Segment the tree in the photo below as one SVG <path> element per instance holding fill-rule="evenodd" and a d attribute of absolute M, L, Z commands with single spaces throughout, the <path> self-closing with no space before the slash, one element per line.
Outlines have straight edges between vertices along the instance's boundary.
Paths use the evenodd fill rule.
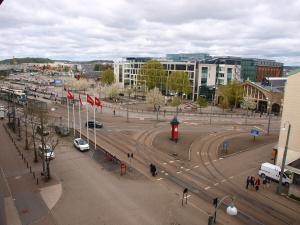
<path fill-rule="evenodd" d="M 104 84 L 110 85 L 114 82 L 115 78 L 114 79 L 114 74 L 113 70 L 109 69 L 108 69 L 104 71 L 101 77 L 101 82 Z"/>
<path fill-rule="evenodd" d="M 223 112 L 224 114 L 224 110 L 229 108 L 230 106 L 229 102 L 225 97 L 225 100 L 222 96 L 220 102 L 218 105 L 218 108 L 219 106 L 222 110 L 223 108 Z"/>
<path fill-rule="evenodd" d="M 197 105 L 199 105 L 200 111 L 201 114 L 201 108 L 204 108 L 208 106 L 208 103 L 205 97 L 199 96 L 199 98 L 197 100 Z"/>
<path fill-rule="evenodd" d="M 124 93 L 128 95 L 128 99 L 129 99 L 131 94 L 134 92 L 134 88 L 132 88 L 132 87 L 128 85 L 128 86 L 125 87 Z"/>
<path fill-rule="evenodd" d="M 119 87 L 115 84 L 113 84 L 109 86 L 106 86 L 106 88 L 104 88 L 104 90 L 106 94 L 107 95 L 108 95 L 110 99 L 114 99 L 118 98 L 119 94 L 118 96 L 119 92 Z"/>
<path fill-rule="evenodd" d="M 68 78 L 67 77 L 66 81 L 63 85 L 63 87 L 70 91 L 76 90 L 75 89 L 76 85 L 75 81 L 76 83 L 76 79 L 72 77 Z"/>
<path fill-rule="evenodd" d="M 89 82 L 85 79 L 80 79 L 77 81 L 75 81 L 75 86 L 76 90 L 83 91 L 85 94 L 85 90 L 86 92 L 90 86 Z"/>
<path fill-rule="evenodd" d="M 93 71 L 100 71 L 100 65 L 99 64 L 95 64 Z"/>
<path fill-rule="evenodd" d="M 242 98 L 243 100 L 243 96 L 244 92 L 242 84 L 238 83 L 237 80 L 233 80 L 233 81 L 227 84 L 226 86 L 222 87 L 220 91 L 221 91 L 222 95 L 223 98 L 228 100 L 230 107 L 231 111 L 232 110 L 234 106 L 235 108 L 237 104 Z"/>
<path fill-rule="evenodd" d="M 165 98 L 159 90 L 158 88 L 153 88 L 155 89 L 150 90 L 148 94 L 147 93 L 146 101 L 149 103 L 154 105 L 155 112 L 156 110 L 157 112 L 157 121 L 158 119 L 158 114 L 160 107 L 160 105 L 164 104 L 164 100 Z"/>
<path fill-rule="evenodd" d="M 246 97 L 245 96 L 241 102 L 241 103 L 240 107 L 245 109 L 249 108 L 247 109 L 256 109 L 257 105 L 257 103 L 251 96 L 247 96 Z"/>
<path fill-rule="evenodd" d="M 163 88 L 162 85 L 165 84 L 166 78 L 166 72 L 163 67 L 163 66 L 159 61 L 155 60 L 150 60 L 143 64 L 142 66 L 138 72 L 138 76 L 137 77 L 138 83 L 146 82 L 146 85 L 149 90 L 150 90 L 156 87 L 161 87 L 161 89 Z"/>
<path fill-rule="evenodd" d="M 182 103 L 182 99 L 178 97 L 175 97 L 171 102 L 171 106 L 178 106 Z"/>
<path fill-rule="evenodd" d="M 192 89 L 187 73 L 186 73 L 183 71 L 175 71 L 171 73 L 167 80 L 167 86 L 169 90 L 175 91 L 181 96 L 184 94 L 188 95 L 188 94 L 192 93 Z"/>

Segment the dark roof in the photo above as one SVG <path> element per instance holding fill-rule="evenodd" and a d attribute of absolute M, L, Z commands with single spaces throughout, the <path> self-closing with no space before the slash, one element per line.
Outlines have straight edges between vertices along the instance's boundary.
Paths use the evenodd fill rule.
<path fill-rule="evenodd" d="M 88 78 L 97 78 L 102 76 L 103 72 L 104 71 L 93 71 L 89 72 L 83 73 L 84 76 Z"/>

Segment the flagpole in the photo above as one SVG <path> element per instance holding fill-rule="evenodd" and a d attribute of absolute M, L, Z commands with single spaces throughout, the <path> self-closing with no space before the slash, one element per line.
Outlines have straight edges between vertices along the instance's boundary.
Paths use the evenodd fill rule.
<path fill-rule="evenodd" d="M 88 131 L 89 127 L 88 120 L 89 120 L 88 113 L 88 104 L 86 104 L 87 106 L 87 141 L 89 145 L 89 129 Z"/>
<path fill-rule="evenodd" d="M 70 128 L 69 125 L 69 98 L 67 96 L 67 110 L 68 114 L 67 112 L 68 116 L 68 128 Z"/>
<path fill-rule="evenodd" d="M 74 134 L 74 138 L 75 136 L 75 115 L 74 110 L 75 100 L 73 97 L 73 122 Z M 74 96 L 74 95 L 73 94 L 73 96 Z"/>
<path fill-rule="evenodd" d="M 81 137 L 81 113 L 80 108 L 81 110 L 80 105 L 81 107 L 81 101 L 80 99 L 79 108 L 79 117 L 80 131 L 80 139 Z M 80 96 L 79 95 L 79 97 L 80 97 Z"/>
<path fill-rule="evenodd" d="M 94 136 L 95 148 L 96 151 L 96 124 L 95 121 L 96 123 L 95 118 L 95 113 L 96 105 L 94 108 Z"/>

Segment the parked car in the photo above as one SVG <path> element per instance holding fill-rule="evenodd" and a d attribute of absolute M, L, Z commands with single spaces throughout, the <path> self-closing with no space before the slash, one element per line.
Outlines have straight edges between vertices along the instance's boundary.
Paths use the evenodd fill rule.
<path fill-rule="evenodd" d="M 49 131 L 47 127 L 47 126 L 44 125 L 43 128 L 43 136 L 49 135 Z M 42 129 L 41 125 L 38 125 L 36 129 L 36 132 L 41 135 L 42 135 Z"/>
<path fill-rule="evenodd" d="M 46 145 L 44 147 L 44 155 L 45 159 L 54 159 L 55 155 L 53 150 L 52 150 L 50 146 Z M 39 153 L 42 157 L 43 156 L 42 145 L 39 145 Z"/>
<path fill-rule="evenodd" d="M 68 127 L 60 126 L 55 126 L 55 129 L 56 133 L 60 135 L 61 136 L 67 136 L 71 133 L 70 132 Z"/>
<path fill-rule="evenodd" d="M 87 121 L 85 125 L 86 127 L 90 128 L 94 128 L 94 126 L 97 128 L 102 128 L 103 126 L 103 124 L 97 121 L 89 120 L 91 121 Z"/>
<path fill-rule="evenodd" d="M 277 181 L 279 181 L 280 177 L 281 169 L 280 167 L 267 162 L 262 164 L 261 165 L 261 166 L 258 173 L 261 177 L 268 177 L 273 179 Z M 282 179 L 282 183 L 288 186 L 290 185 L 292 180 L 291 179 L 291 172 L 285 169 L 283 175 Z"/>
<path fill-rule="evenodd" d="M 74 141 L 74 145 L 78 150 L 83 151 L 88 150 L 90 149 L 89 145 L 84 139 L 80 138 L 76 138 Z"/>

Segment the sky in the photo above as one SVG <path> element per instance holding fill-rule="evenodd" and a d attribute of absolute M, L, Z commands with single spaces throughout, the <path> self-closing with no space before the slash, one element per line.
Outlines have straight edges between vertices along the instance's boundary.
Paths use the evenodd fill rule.
<path fill-rule="evenodd" d="M 107 1 L 89 0 L 4 0 L 0 7 L 0 60 L 11 58 L 36 57 L 47 58 L 55 60 L 86 61 L 95 60 L 113 60 L 117 62 L 126 57 L 164 57 L 168 54 L 183 53 L 207 53 L 213 56 L 232 56 L 275 60 L 282 63 L 286 66 L 300 66 L 300 0 L 285 1 L 279 0 L 188 0 L 111 0 Z"/>

